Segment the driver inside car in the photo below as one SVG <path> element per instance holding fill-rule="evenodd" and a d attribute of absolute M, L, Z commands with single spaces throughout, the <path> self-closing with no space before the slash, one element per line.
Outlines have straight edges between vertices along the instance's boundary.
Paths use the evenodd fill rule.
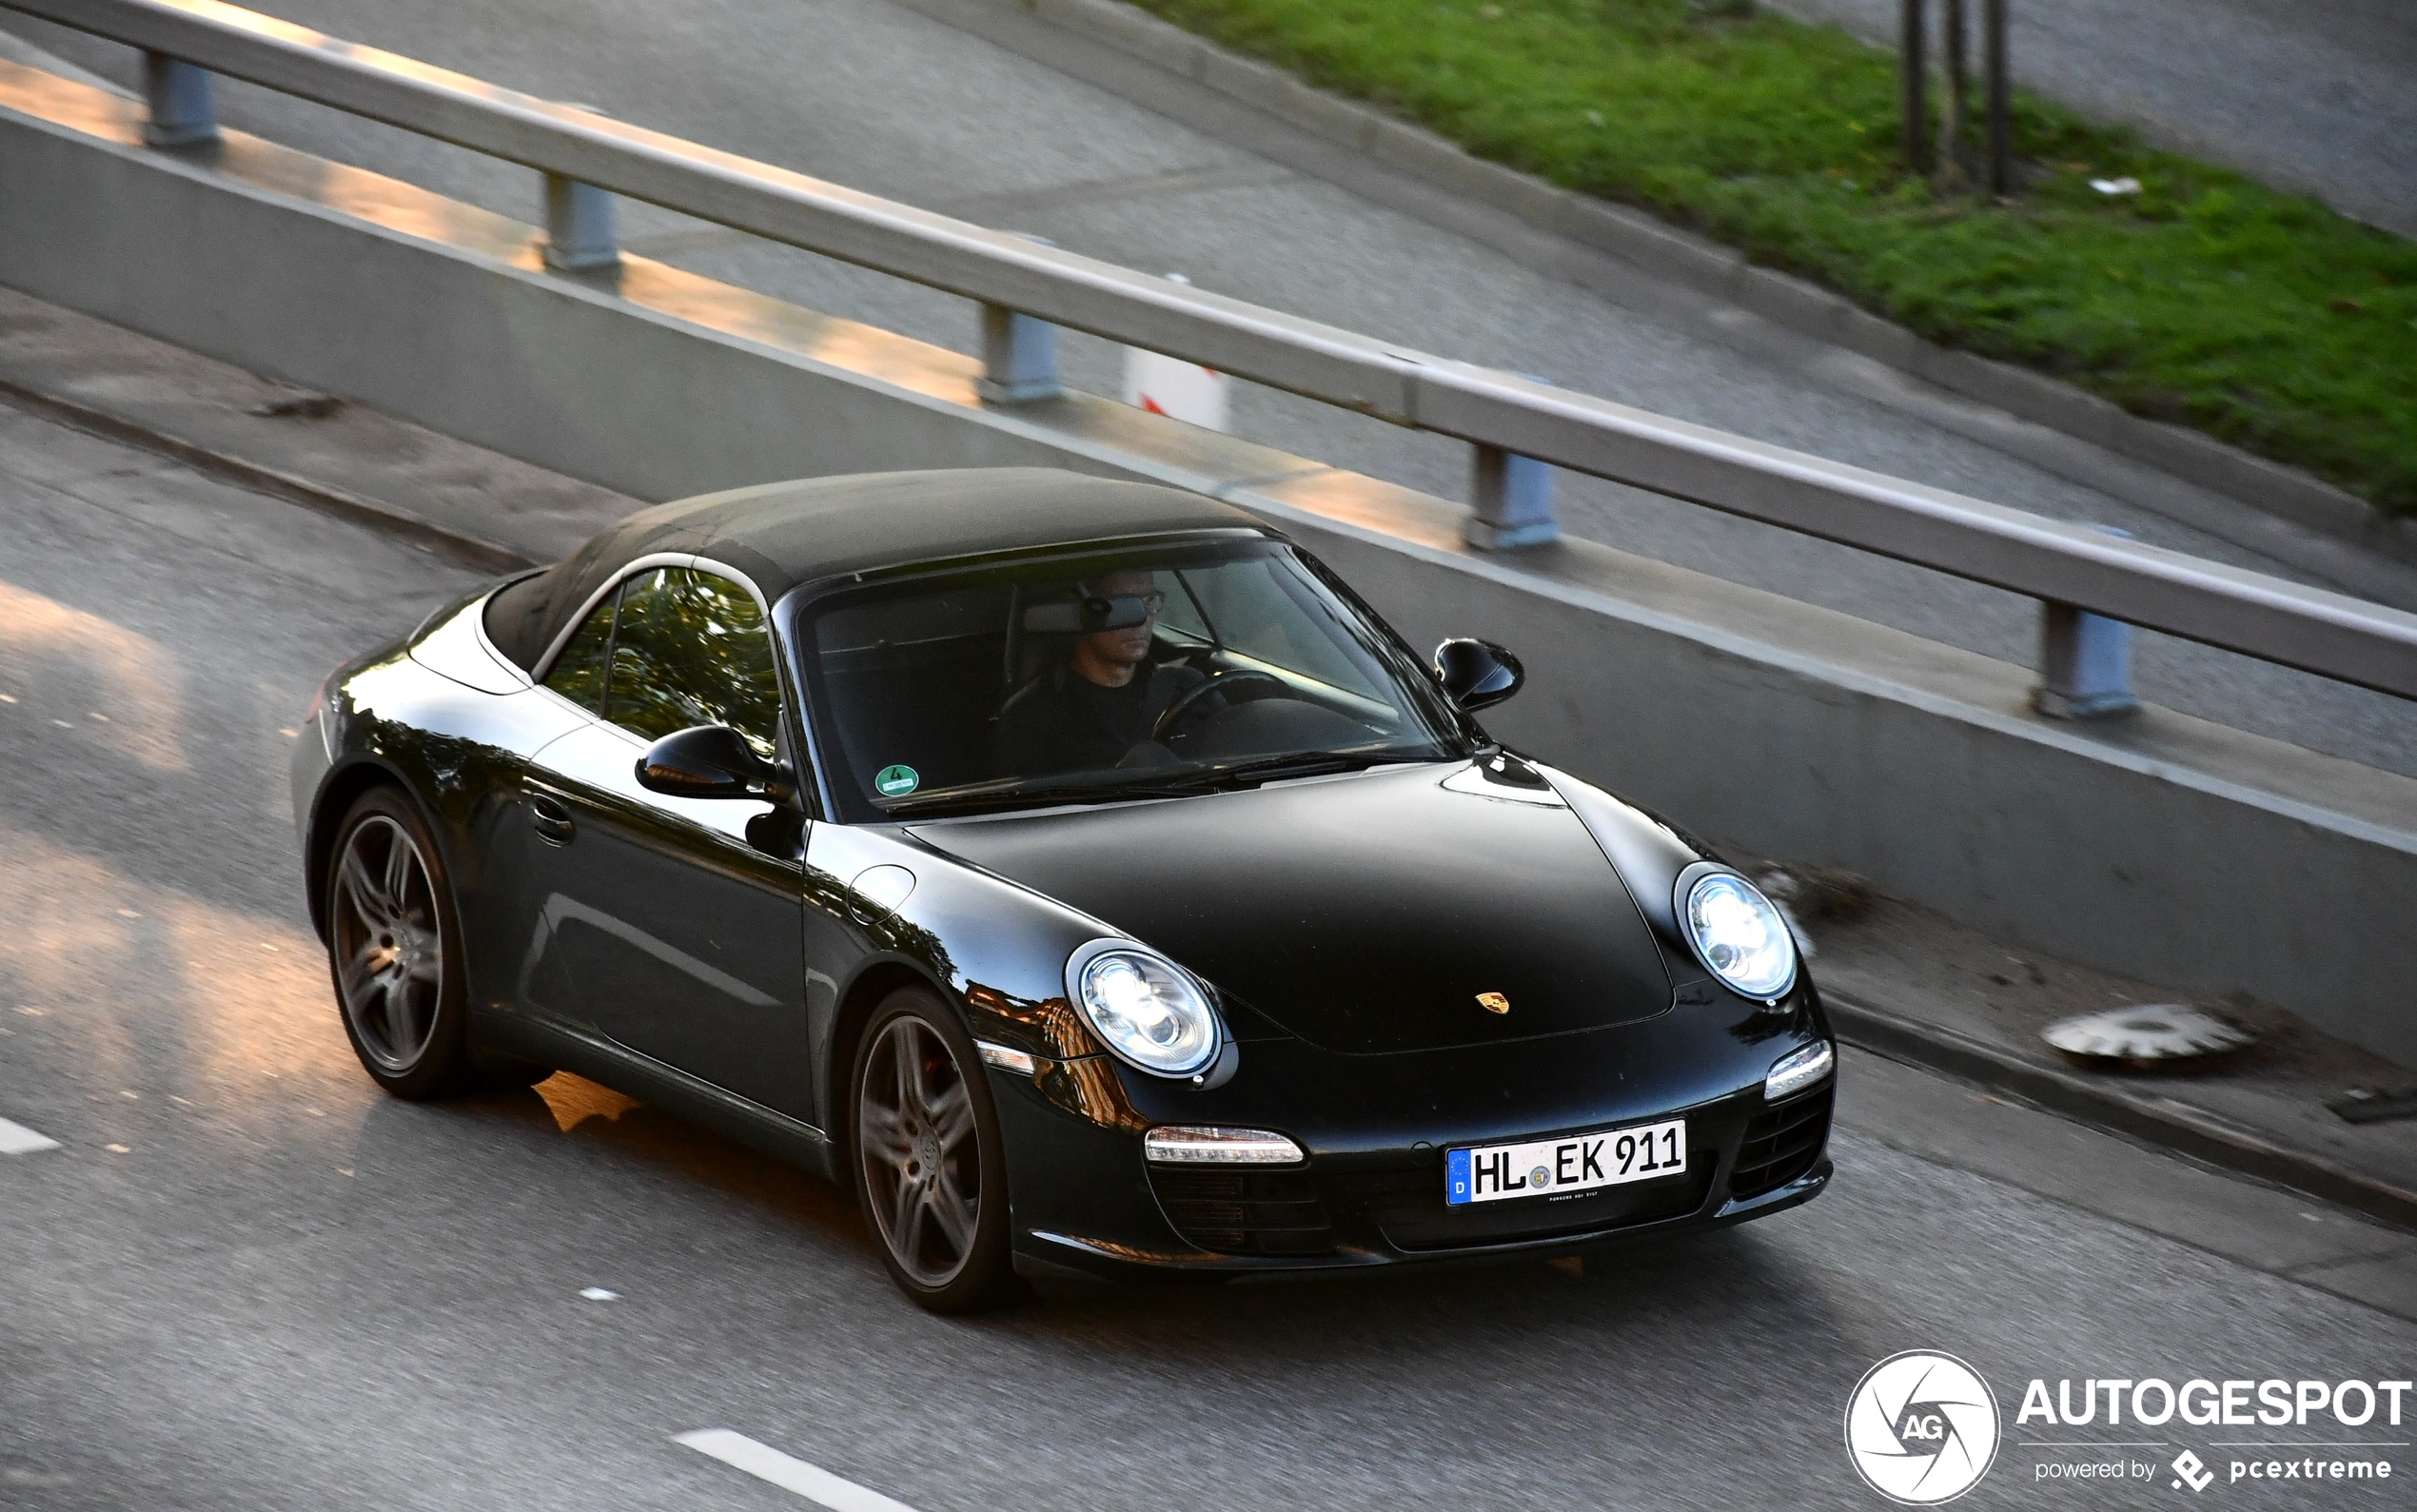
<path fill-rule="evenodd" d="M 1169 756 L 1150 741 L 1156 722 L 1176 700 L 1205 680 L 1203 673 L 1179 664 L 1155 664 L 1150 659 L 1157 614 L 1166 599 L 1150 573 L 1120 569 L 1078 587 L 1075 599 L 1035 605 L 1026 612 L 1026 630 L 1072 632 L 1066 653 L 1012 696 L 1001 711 L 994 739 L 992 770 L 997 776 L 1032 776 L 1107 768 Z"/>

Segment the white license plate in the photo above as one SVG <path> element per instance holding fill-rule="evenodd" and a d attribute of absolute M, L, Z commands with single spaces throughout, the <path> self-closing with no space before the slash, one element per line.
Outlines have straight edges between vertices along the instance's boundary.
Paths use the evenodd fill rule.
<path fill-rule="evenodd" d="M 1686 1123 L 1680 1119 L 1523 1143 L 1455 1149 L 1447 1150 L 1446 1203 L 1450 1206 L 1545 1195 L 1568 1194 L 1684 1172 L 1688 1159 Z"/>

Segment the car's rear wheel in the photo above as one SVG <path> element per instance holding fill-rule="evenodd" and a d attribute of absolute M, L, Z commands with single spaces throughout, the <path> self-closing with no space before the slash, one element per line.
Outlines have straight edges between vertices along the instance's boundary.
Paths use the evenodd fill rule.
<path fill-rule="evenodd" d="M 347 1036 L 366 1071 L 389 1092 L 416 1100 L 462 1090 L 475 1079 L 465 1036 L 466 993 L 452 896 L 434 840 L 415 808 L 399 790 L 383 786 L 364 795 L 342 820 L 329 869 L 325 913 L 332 976 Z"/>
<path fill-rule="evenodd" d="M 894 1282 L 915 1303 L 936 1312 L 964 1312 L 1013 1300 L 1020 1292 L 1011 1264 L 1005 1164 L 995 1111 L 971 1039 L 933 993 L 911 987 L 892 993 L 875 1010 L 858 1041 L 851 1085 L 850 1113 L 855 1183 L 863 1209 Z"/>

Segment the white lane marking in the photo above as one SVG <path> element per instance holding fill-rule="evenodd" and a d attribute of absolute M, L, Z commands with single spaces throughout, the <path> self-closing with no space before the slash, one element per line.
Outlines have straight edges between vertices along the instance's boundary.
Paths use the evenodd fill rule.
<path fill-rule="evenodd" d="M 59 1143 L 34 1130 L 4 1118 L 0 1118 L 0 1154 L 23 1154 L 59 1148 Z"/>
<path fill-rule="evenodd" d="M 731 1430 L 702 1428 L 675 1436 L 674 1441 L 795 1493 L 833 1512 L 914 1512 L 905 1504 Z"/>

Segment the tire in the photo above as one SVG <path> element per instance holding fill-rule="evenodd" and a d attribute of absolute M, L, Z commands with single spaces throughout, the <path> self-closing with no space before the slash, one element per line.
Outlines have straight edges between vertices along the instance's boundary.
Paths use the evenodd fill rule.
<path fill-rule="evenodd" d="M 378 787 L 360 796 L 342 821 L 331 855 L 325 902 L 331 975 L 344 1028 L 365 1071 L 388 1092 L 411 1100 L 435 1099 L 472 1089 L 479 1079 L 466 1044 L 466 985 L 458 915 L 440 853 L 428 827 L 407 796 L 396 787 Z"/>
<path fill-rule="evenodd" d="M 1012 1269 L 1005 1158 L 995 1109 L 972 1040 L 946 1005 L 929 990 L 905 987 L 878 1004 L 858 1041 L 849 1084 L 850 1163 L 861 1209 L 893 1281 L 915 1304 L 938 1314 L 969 1312 L 1017 1301 L 1025 1294 Z"/>

